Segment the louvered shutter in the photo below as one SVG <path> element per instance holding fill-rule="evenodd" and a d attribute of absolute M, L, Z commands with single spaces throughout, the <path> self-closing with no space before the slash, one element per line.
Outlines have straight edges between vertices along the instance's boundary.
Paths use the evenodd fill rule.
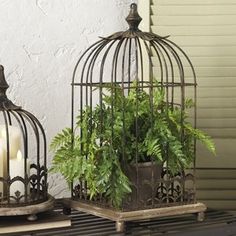
<path fill-rule="evenodd" d="M 197 185 L 198 190 L 197 194 L 199 200 L 206 202 L 209 207 L 229 209 L 236 209 L 236 0 L 155 0 L 151 1 L 145 0 L 139 0 L 139 8 L 144 20 L 142 25 L 145 30 L 150 30 L 155 33 L 163 36 L 170 35 L 170 39 L 182 47 L 193 62 L 196 70 L 198 86 L 198 128 L 204 130 L 213 137 L 217 148 L 217 157 L 212 156 L 203 148 L 199 144 L 197 167 L 202 168 L 210 168 L 197 171 L 198 180 Z"/>

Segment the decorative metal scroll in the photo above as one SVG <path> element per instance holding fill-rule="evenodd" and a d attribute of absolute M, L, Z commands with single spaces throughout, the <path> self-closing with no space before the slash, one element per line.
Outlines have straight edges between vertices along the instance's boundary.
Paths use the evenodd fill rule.
<path fill-rule="evenodd" d="M 172 176 L 163 169 L 162 178 L 154 181 L 149 181 L 145 180 L 141 182 L 139 186 L 132 185 L 132 192 L 123 203 L 122 209 L 125 211 L 156 208 L 181 205 L 195 203 L 194 180 L 194 176 L 189 173 L 185 175 L 184 172 Z M 101 194 L 90 198 L 89 191 L 86 187 L 86 181 L 81 181 L 73 188 L 73 195 L 74 199 L 79 199 L 79 200 L 105 207 L 111 207 L 105 196 L 105 194 Z M 139 194 L 137 190 L 142 189 L 143 185 L 147 194 Z"/>
<path fill-rule="evenodd" d="M 37 204 L 46 201 L 48 198 L 47 192 L 48 188 L 48 184 L 44 181 L 47 177 L 47 171 L 45 167 L 43 166 L 38 168 L 37 165 L 33 164 L 32 163 L 31 168 L 34 172 L 39 174 L 33 174 L 27 178 L 25 179 L 19 176 L 12 178 L 14 179 L 7 180 L 2 178 L 0 179 L 0 183 L 5 183 L 5 185 L 4 192 L 8 192 L 8 188 L 10 189 L 12 184 L 16 182 L 21 182 L 23 185 L 28 186 L 28 190 L 27 194 L 23 193 L 24 192 L 17 191 L 13 194 L 15 195 L 4 194 L 0 191 L 0 207 L 5 207 L 24 206 L 33 204 Z"/>

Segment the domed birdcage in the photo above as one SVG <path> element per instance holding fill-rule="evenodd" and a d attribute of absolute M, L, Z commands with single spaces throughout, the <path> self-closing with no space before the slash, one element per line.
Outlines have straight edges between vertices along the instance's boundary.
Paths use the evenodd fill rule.
<path fill-rule="evenodd" d="M 138 13 L 136 4 L 131 4 L 131 11 L 126 19 L 129 25 L 129 30 L 122 32 L 118 32 L 108 37 L 101 38 L 84 52 L 78 61 L 74 70 L 72 84 L 72 117 L 73 145 L 79 151 L 80 162 L 76 162 L 80 167 L 77 173 L 79 177 L 72 183 L 72 201 L 66 202 L 66 206 L 73 206 L 85 211 L 117 221 L 117 229 L 122 230 L 124 221 L 167 215 L 173 209 L 172 214 L 197 213 L 201 217 L 206 208 L 204 204 L 196 203 L 194 174 L 195 170 L 196 142 L 197 137 L 194 133 L 196 130 L 196 77 L 192 63 L 184 51 L 167 37 L 162 37 L 153 33 L 143 32 L 138 29 L 141 18 Z M 185 172 L 187 168 L 192 170 Z M 143 214 L 143 210 L 148 214 Z"/>
<path fill-rule="evenodd" d="M 3 66 L 0 66 L 0 111 L 1 115 L 0 136 L 0 216 L 7 216 L 28 215 L 28 220 L 33 220 L 37 219 L 37 213 L 52 209 L 53 205 L 53 198 L 48 194 L 47 173 L 47 162 L 46 139 L 44 129 L 38 120 L 33 114 L 14 104 L 7 98 L 6 91 L 9 87 L 5 79 Z"/>

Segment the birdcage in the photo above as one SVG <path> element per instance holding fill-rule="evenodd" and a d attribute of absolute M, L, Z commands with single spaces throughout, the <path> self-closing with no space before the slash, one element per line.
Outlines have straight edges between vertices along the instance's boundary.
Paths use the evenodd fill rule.
<path fill-rule="evenodd" d="M 74 208 L 116 221 L 118 231 L 124 230 L 124 221 L 186 213 L 198 213 L 199 219 L 201 219 L 206 208 L 205 205 L 196 201 L 195 177 L 196 147 L 196 89 L 196 76 L 192 63 L 184 51 L 167 37 L 163 37 L 153 33 L 143 32 L 138 28 L 141 18 L 138 13 L 136 4 L 131 4 L 130 13 L 126 19 L 129 25 L 129 30 L 115 33 L 108 37 L 104 37 L 87 49 L 82 55 L 75 66 L 72 83 L 72 118 L 73 144 L 79 153 L 79 161 L 74 164 L 80 166 L 78 173 L 79 177 L 72 183 L 72 200 L 65 201 L 65 206 Z"/>
<path fill-rule="evenodd" d="M 0 121 L 1 122 L 0 129 L 0 216 L 10 216 L 27 215 L 29 220 L 36 220 L 37 218 L 36 214 L 53 208 L 53 198 L 48 194 L 47 171 L 47 162 L 46 139 L 44 129 L 36 117 L 31 113 L 16 105 L 7 98 L 6 92 L 9 87 L 5 79 L 3 66 L 0 66 L 0 112 L 1 116 Z"/>

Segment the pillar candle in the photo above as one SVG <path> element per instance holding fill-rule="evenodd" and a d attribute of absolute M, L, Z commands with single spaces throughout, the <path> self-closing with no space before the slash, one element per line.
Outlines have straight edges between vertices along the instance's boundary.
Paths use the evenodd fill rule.
<path fill-rule="evenodd" d="M 10 154 L 9 155 L 11 159 L 14 158 L 16 158 L 18 150 L 20 149 L 21 142 L 21 132 L 20 128 L 19 128 L 15 126 L 8 126 L 9 138 L 9 150 Z M 6 149 L 7 151 L 6 141 L 7 143 L 6 136 L 6 129 L 4 125 L 0 125 L 0 135 L 3 140 L 5 140 L 5 143 Z"/>
<path fill-rule="evenodd" d="M 23 158 L 20 150 L 18 150 L 17 155 L 17 157 L 13 159 L 10 159 L 10 175 L 11 179 L 12 179 L 17 176 L 23 177 L 23 178 L 25 177 L 24 172 L 25 168 L 24 167 L 24 158 Z M 23 183 L 21 181 L 17 181 L 13 183 L 12 183 L 10 187 L 10 194 L 11 196 L 15 196 L 15 194 L 18 190 L 21 194 L 19 195 L 24 195 L 25 191 L 25 187 Z M 26 170 L 29 177 L 30 171 L 30 167 L 28 159 L 27 161 L 27 168 Z M 29 190 L 29 185 L 27 188 L 27 193 Z M 22 199 L 24 199 L 23 197 Z"/>
<path fill-rule="evenodd" d="M 5 178 L 6 176 L 5 177 L 6 163 L 6 152 L 4 144 L 4 142 L 1 138 L 0 141 L 0 177 L 1 177 Z M 0 194 L 1 192 L 3 196 L 3 182 L 0 182 Z"/>

